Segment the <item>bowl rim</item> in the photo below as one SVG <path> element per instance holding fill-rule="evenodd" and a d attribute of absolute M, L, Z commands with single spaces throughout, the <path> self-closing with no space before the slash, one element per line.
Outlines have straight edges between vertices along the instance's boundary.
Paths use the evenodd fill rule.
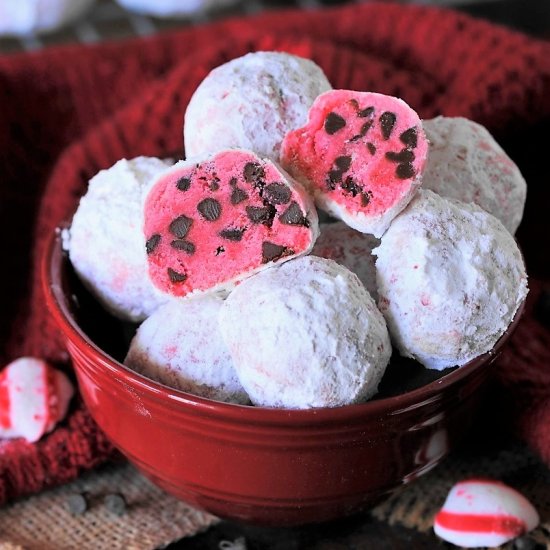
<path fill-rule="evenodd" d="M 468 377 L 482 367 L 488 368 L 502 350 L 517 326 L 525 308 L 525 298 L 520 304 L 510 324 L 492 349 L 433 381 L 412 390 L 397 395 L 367 401 L 362 403 L 333 407 L 301 409 L 285 409 L 227 403 L 199 396 L 164 385 L 134 371 L 112 357 L 95 344 L 80 327 L 67 306 L 68 302 L 61 284 L 64 269 L 69 261 L 68 253 L 62 248 L 62 231 L 70 226 L 62 223 L 57 225 L 48 238 L 40 263 L 40 277 L 47 307 L 56 324 L 66 338 L 79 347 L 91 351 L 96 359 L 117 378 L 123 377 L 126 384 L 130 383 L 137 389 L 162 402 L 170 401 L 206 413 L 256 423 L 270 423 L 290 425 L 330 423 L 363 419 L 367 416 L 379 417 L 397 415 L 441 399 L 443 391 Z"/>

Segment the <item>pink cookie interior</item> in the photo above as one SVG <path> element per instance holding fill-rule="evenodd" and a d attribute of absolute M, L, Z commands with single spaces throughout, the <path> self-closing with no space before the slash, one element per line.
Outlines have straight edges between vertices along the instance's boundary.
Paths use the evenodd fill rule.
<path fill-rule="evenodd" d="M 309 180 L 315 191 L 325 193 L 328 198 L 350 211 L 360 211 L 373 216 L 383 214 L 410 191 L 411 186 L 423 169 L 426 160 L 428 145 L 418 115 L 402 101 L 393 97 L 375 93 L 344 90 L 334 90 L 320 95 L 309 111 L 309 120 L 306 126 L 287 134 L 283 143 L 281 156 L 282 164 L 294 174 Z"/>
<path fill-rule="evenodd" d="M 304 252 L 310 248 L 313 236 L 307 216 L 303 190 L 293 187 L 274 164 L 251 153 L 236 150 L 221 152 L 208 160 L 169 171 L 154 186 L 146 199 L 144 231 L 147 242 L 149 272 L 154 284 L 163 291 L 178 296 L 183 296 L 195 290 L 204 291 L 236 279 L 240 279 L 267 263 Z"/>

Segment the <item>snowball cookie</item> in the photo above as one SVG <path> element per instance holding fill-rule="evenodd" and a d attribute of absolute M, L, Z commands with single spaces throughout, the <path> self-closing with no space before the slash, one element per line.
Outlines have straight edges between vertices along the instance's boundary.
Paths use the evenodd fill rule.
<path fill-rule="evenodd" d="M 276 262 L 281 263 L 311 251 L 318 234 L 318 222 L 316 210 L 310 197 L 303 188 L 273 162 L 259 157 L 250 151 L 229 149 L 204 158 L 179 162 L 166 172 L 155 182 L 144 202 L 144 230 L 150 278 L 157 288 L 172 296 L 184 297 L 194 294 L 230 291 L 241 280 L 258 271 L 269 268 Z"/>
<path fill-rule="evenodd" d="M 280 266 L 259 273 L 243 282 L 228 297 L 221 310 L 219 320 L 222 335 L 232 355 L 239 378 L 254 404 L 263 406 L 296 409 L 319 407 L 334 407 L 363 401 L 374 395 L 390 358 L 391 346 L 384 320 L 371 297 L 356 275 L 334 261 L 311 256 L 294 259 Z"/>
<path fill-rule="evenodd" d="M 210 10 L 219 8 L 237 3 L 240 0 L 115 0 L 122 6 L 130 11 L 161 17 L 175 17 L 189 15 L 197 12 Z"/>
<path fill-rule="evenodd" d="M 0 35 L 25 35 L 36 33 L 53 31 L 78 18 L 91 6 L 94 0 L 5 0 L 0 2 Z"/>
<path fill-rule="evenodd" d="M 148 157 L 138 157 L 131 160 L 121 160 L 109 169 L 101 171 L 90 180 L 87 193 L 82 197 L 69 230 L 64 232 L 65 246 L 77 274 L 102 305 L 112 314 L 124 320 L 139 321 L 150 315 L 158 305 L 167 301 L 166 295 L 157 290 L 149 280 L 145 240 L 142 230 L 143 220 L 142 201 L 154 178 L 170 166 L 170 162 Z"/>
<path fill-rule="evenodd" d="M 418 114 L 399 98 L 378 93 L 349 90 L 331 90 L 317 97 L 309 111 L 307 125 L 287 133 L 281 146 L 281 165 L 310 190 L 318 207 L 359 231 L 380 237 L 393 219 L 409 202 L 420 185 L 428 151 L 428 144 Z"/>
<path fill-rule="evenodd" d="M 372 253 L 373 248 L 380 244 L 380 240 L 371 235 L 359 232 L 349 227 L 343 221 L 334 223 L 324 223 L 320 225 L 321 232 L 312 250 L 312 255 L 333 260 L 344 266 L 357 275 L 360 280 L 365 286 L 373 298 L 377 300 L 375 257 Z"/>
<path fill-rule="evenodd" d="M 237 147 L 254 151 L 260 156 L 265 156 L 278 161 L 281 143 L 286 133 L 306 123 L 308 110 L 316 97 L 323 92 L 330 90 L 331 86 L 320 67 L 310 60 L 281 52 L 253 52 L 213 69 L 198 87 L 190 101 L 185 114 L 184 138 L 187 157 L 213 152 L 229 147 Z"/>
<path fill-rule="evenodd" d="M 220 335 L 218 325 L 218 315 L 224 300 L 215 296 L 202 296 L 192 299 L 174 301 L 161 306 L 147 319 L 141 325 L 131 343 L 124 364 L 141 374 L 168 386 L 200 396 L 220 401 L 244 404 L 250 401 L 238 380 L 231 357 Z"/>
<path fill-rule="evenodd" d="M 459 366 L 490 350 L 507 328 L 527 293 L 527 278 L 521 254 L 513 238 L 499 221 L 476 205 L 443 198 L 429 190 L 421 190 L 402 213 L 395 218 L 374 252 L 377 256 L 376 264 L 379 299 L 378 304 L 387 321 L 393 343 L 403 356 L 414 358 L 427 367 L 439 370 L 453 366 Z"/>
<path fill-rule="evenodd" d="M 522 218 L 526 197 L 526 183 L 518 168 L 494 139 L 484 126 L 464 118 L 439 117 L 423 121 L 423 126 L 430 143 L 427 166 L 423 178 L 423 188 L 431 189 L 442 196 L 475 203 L 499 219 L 513 235 L 517 229 Z"/>

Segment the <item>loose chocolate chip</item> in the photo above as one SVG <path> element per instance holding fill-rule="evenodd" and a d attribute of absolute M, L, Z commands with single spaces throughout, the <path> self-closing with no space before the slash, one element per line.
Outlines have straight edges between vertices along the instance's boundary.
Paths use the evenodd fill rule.
<path fill-rule="evenodd" d="M 291 225 L 298 225 L 302 226 L 309 227 L 309 220 L 305 216 L 297 202 L 293 201 L 287 209 L 280 215 L 279 219 L 282 224 Z"/>
<path fill-rule="evenodd" d="M 168 268 L 167 271 L 169 278 L 172 283 L 180 283 L 184 282 L 187 278 L 187 276 L 185 273 L 181 273 L 176 271 L 171 268 Z"/>
<path fill-rule="evenodd" d="M 270 226 L 273 220 L 276 213 L 276 209 L 272 205 L 268 205 L 263 207 L 249 206 L 246 207 L 246 212 L 248 217 L 252 223 L 263 224 Z"/>
<path fill-rule="evenodd" d="M 376 153 L 376 147 L 373 143 L 369 142 L 367 143 L 367 147 L 372 156 L 373 155 Z"/>
<path fill-rule="evenodd" d="M 170 223 L 169 227 L 169 231 L 177 238 L 182 239 L 186 236 L 193 222 L 193 220 L 184 215 L 181 215 L 176 218 Z"/>
<path fill-rule="evenodd" d="M 220 217 L 221 213 L 221 205 L 216 199 L 210 198 L 206 198 L 197 205 L 197 209 L 202 216 L 208 221 L 216 221 Z"/>
<path fill-rule="evenodd" d="M 262 166 L 257 163 L 250 162 L 245 165 L 243 170 L 243 174 L 246 182 L 251 183 L 255 182 L 265 177 L 265 172 Z"/>
<path fill-rule="evenodd" d="M 108 511 L 118 516 L 122 516 L 126 512 L 127 506 L 126 502 L 124 498 L 121 494 L 116 493 L 114 494 L 109 494 L 105 495 L 104 499 L 104 503 Z"/>
<path fill-rule="evenodd" d="M 380 117 L 380 122 L 382 133 L 384 140 L 388 140 L 393 130 L 394 126 L 396 122 L 396 117 L 395 113 L 386 111 Z"/>
<path fill-rule="evenodd" d="M 282 257 L 295 253 L 293 251 L 284 246 L 275 244 L 267 241 L 262 242 L 262 262 L 267 263 L 271 261 L 275 262 Z"/>
<path fill-rule="evenodd" d="M 281 183 L 271 183 L 264 188 L 262 197 L 270 203 L 273 204 L 286 204 L 290 201 L 291 197 L 291 191 L 289 187 Z"/>
<path fill-rule="evenodd" d="M 232 205 L 236 205 L 243 201 L 247 199 L 248 197 L 247 193 L 243 190 L 237 187 L 237 182 L 236 178 L 232 178 L 230 184 L 233 188 L 230 199 Z"/>
<path fill-rule="evenodd" d="M 241 240 L 245 231 L 245 228 L 233 228 L 229 229 L 225 229 L 218 234 L 223 238 L 232 241 L 237 242 Z"/>
<path fill-rule="evenodd" d="M 173 240 L 170 244 L 172 248 L 179 250 L 181 250 L 191 255 L 194 254 L 194 253 L 196 249 L 195 245 L 191 242 L 185 240 L 179 239 L 177 240 Z"/>
<path fill-rule="evenodd" d="M 346 126 L 346 122 L 344 118 L 336 113 L 332 112 L 327 115 L 324 125 L 324 128 L 327 133 L 331 135 L 342 129 L 342 128 Z"/>
<path fill-rule="evenodd" d="M 176 185 L 177 189 L 181 191 L 187 191 L 189 188 L 191 184 L 191 179 L 186 177 L 182 177 L 177 180 Z"/>
<path fill-rule="evenodd" d="M 538 543 L 530 537 L 526 535 L 518 538 L 514 540 L 513 547 L 516 550 L 543 550 L 547 546 Z"/>
<path fill-rule="evenodd" d="M 417 131 L 415 127 L 412 127 L 406 130 L 399 136 L 401 141 L 407 146 L 413 148 L 417 147 Z"/>
<path fill-rule="evenodd" d="M 357 115 L 362 118 L 368 117 L 372 115 L 374 112 L 374 108 L 375 107 L 371 106 L 369 107 L 368 107 L 359 111 L 358 111 Z"/>
<path fill-rule="evenodd" d="M 536 302 L 534 311 L 536 319 L 542 324 L 547 327 L 550 327 L 550 287 L 542 290 L 542 291 Z"/>
<path fill-rule="evenodd" d="M 396 169 L 396 176 L 401 179 L 407 179 L 412 177 L 415 175 L 415 171 L 414 166 L 410 163 L 399 163 Z"/>
<path fill-rule="evenodd" d="M 403 163 L 411 163 L 415 157 L 414 152 L 408 149 L 404 149 L 399 152 L 394 152 L 392 151 L 386 152 L 385 157 L 389 160 L 394 162 Z"/>
<path fill-rule="evenodd" d="M 350 167 L 352 161 L 351 156 L 340 156 L 335 159 L 334 163 L 338 169 L 342 172 L 346 172 Z"/>
<path fill-rule="evenodd" d="M 66 507 L 70 514 L 77 516 L 84 514 L 87 510 L 88 506 L 87 501 L 83 494 L 77 493 L 68 496 L 66 503 Z"/>
<path fill-rule="evenodd" d="M 146 252 L 148 255 L 154 252 L 161 240 L 161 235 L 159 234 L 153 234 L 146 242 Z"/>

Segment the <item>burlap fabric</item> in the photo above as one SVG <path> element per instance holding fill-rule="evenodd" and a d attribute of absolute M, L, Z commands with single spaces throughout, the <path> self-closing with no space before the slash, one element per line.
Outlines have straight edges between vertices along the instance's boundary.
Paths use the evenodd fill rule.
<path fill-rule="evenodd" d="M 127 550 L 151 550 L 182 538 L 194 535 L 216 524 L 218 519 L 188 506 L 156 488 L 128 464 L 108 465 L 95 472 L 86 474 L 75 482 L 19 501 L 0 511 L 0 550 Z M 366 522 L 372 518 L 393 525 L 403 526 L 430 535 L 434 547 L 440 547 L 432 531 L 433 519 L 453 484 L 468 477 L 488 477 L 498 479 L 521 491 L 536 506 L 541 518 L 541 525 L 526 537 L 530 544 L 539 543 L 538 550 L 545 547 L 550 548 L 550 471 L 537 457 L 516 441 L 508 441 L 503 445 L 473 441 L 452 454 L 444 462 L 427 474 L 404 487 L 363 517 Z M 337 523 L 323 546 L 341 549 L 361 548 L 358 536 L 354 536 L 354 544 L 340 532 Z M 104 504 L 104 497 L 114 491 L 121 493 L 128 503 L 126 512 L 118 517 Z M 68 511 L 69 497 L 76 494 L 85 494 L 90 507 L 83 515 L 75 516 Z M 244 533 L 240 548 L 251 547 Z M 229 540 L 225 545 L 219 539 L 217 548 L 230 548 Z M 518 550 L 514 542 L 502 547 L 512 550 Z"/>

